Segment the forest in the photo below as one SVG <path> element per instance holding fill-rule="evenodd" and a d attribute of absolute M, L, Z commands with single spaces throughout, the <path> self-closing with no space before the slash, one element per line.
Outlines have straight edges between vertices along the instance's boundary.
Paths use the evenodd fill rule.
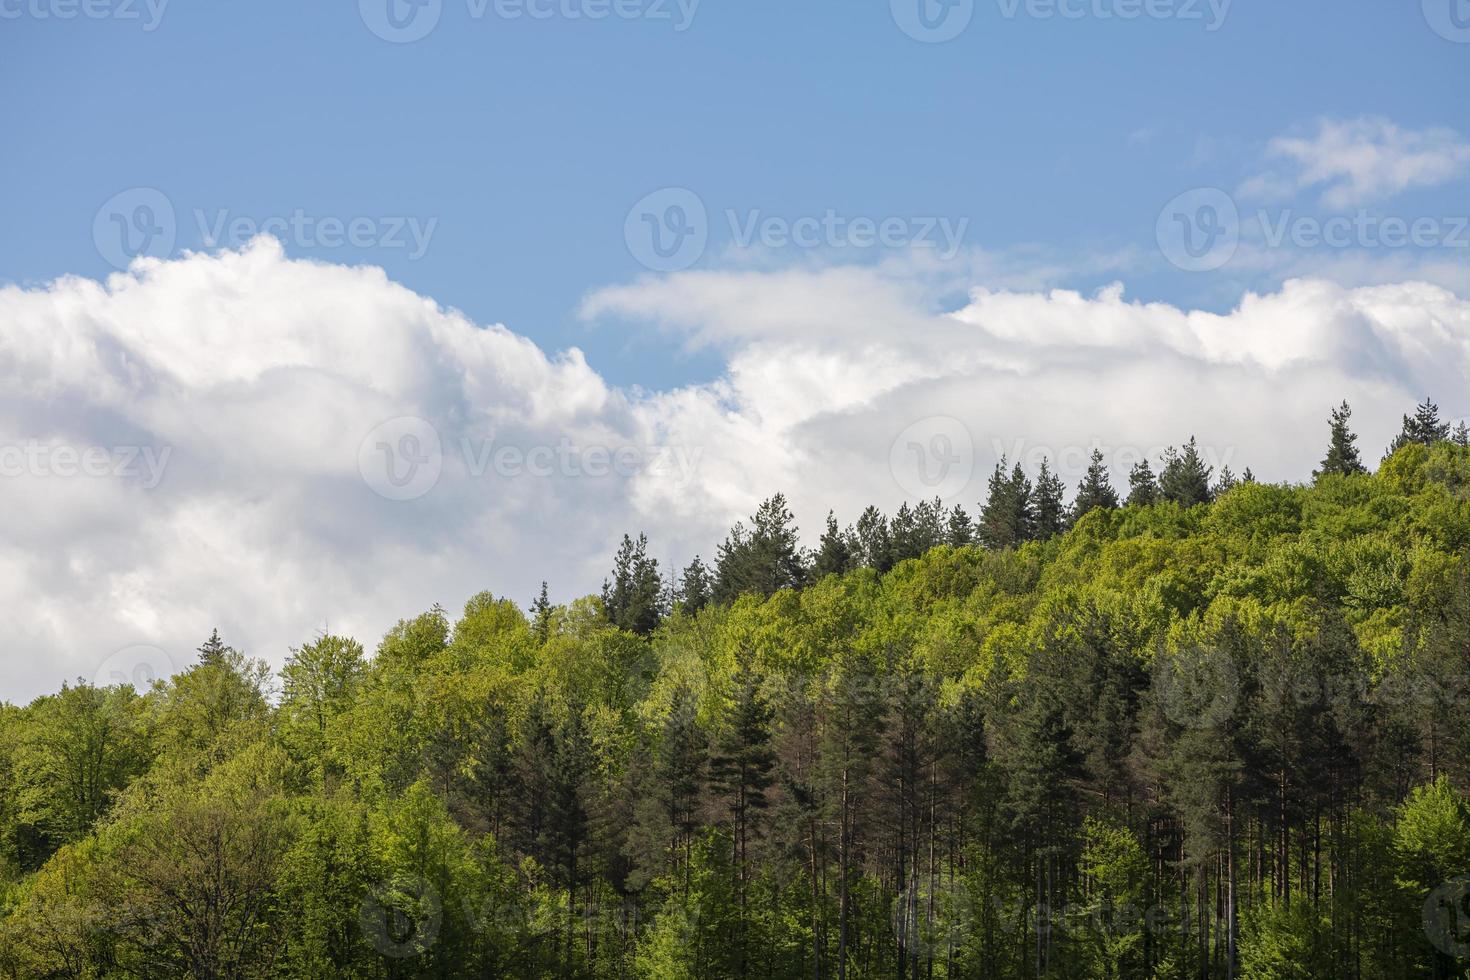
<path fill-rule="evenodd" d="M 1003 459 L 972 512 L 934 500 L 827 521 L 806 548 L 784 497 L 775 494 L 703 560 L 664 570 L 641 534 L 625 535 L 601 593 L 554 604 L 546 585 L 529 605 L 482 592 L 456 615 L 438 607 L 402 620 L 370 649 L 347 635 L 306 636 L 278 672 L 213 633 L 184 672 L 143 685 L 71 683 L 26 705 L 0 704 L 0 978 L 244 977 L 825 978 L 1251 978 L 1470 978 L 1470 438 L 1426 400 L 1370 473 L 1344 403 L 1326 419 L 1324 457 L 1290 485 L 1210 470 L 1192 437 L 1115 489 L 1100 451 L 1078 487 Z"/>

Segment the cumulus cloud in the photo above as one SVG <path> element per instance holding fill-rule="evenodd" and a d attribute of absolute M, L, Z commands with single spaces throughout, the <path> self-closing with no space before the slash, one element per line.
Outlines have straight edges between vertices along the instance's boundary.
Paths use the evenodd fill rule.
<path fill-rule="evenodd" d="M 832 507 L 846 520 L 870 502 L 887 508 L 935 492 L 973 508 L 1000 453 L 1034 466 L 1045 453 L 1073 482 L 1094 445 L 1106 450 L 1120 479 L 1134 458 L 1196 434 L 1215 461 L 1271 479 L 1302 479 L 1322 451 L 1327 406 L 1352 399 L 1368 454 L 1387 443 L 1401 411 L 1431 393 L 1450 409 L 1470 365 L 1470 305 L 1443 287 L 1413 282 L 1350 288 L 1315 279 L 1292 280 L 1276 292 L 1246 295 L 1225 315 L 1130 300 L 1119 286 L 1088 295 L 977 277 L 959 301 L 942 301 L 954 284 L 900 265 L 688 273 L 607 288 L 586 299 L 585 316 L 643 321 L 723 352 L 728 367 L 719 381 L 652 393 L 611 388 L 576 349 L 552 356 L 501 325 L 481 325 L 389 281 L 381 271 L 290 259 L 264 238 L 241 250 L 140 263 L 102 283 L 76 278 L 0 290 L 0 462 L 7 513 L 0 559 L 0 603 L 12 613 L 0 695 L 23 700 L 76 675 L 91 678 L 118 648 L 153 643 L 183 666 L 209 628 L 273 663 L 324 627 L 372 642 L 395 620 L 440 602 L 452 610 L 481 588 L 527 601 L 544 577 L 561 600 L 597 589 L 621 532 L 646 530 L 660 559 L 680 563 L 711 546 L 766 494 L 784 489 L 809 533 Z"/>
<path fill-rule="evenodd" d="M 1349 120 L 1320 120 L 1314 134 L 1277 137 L 1268 144 L 1267 157 L 1277 163 L 1276 168 L 1250 178 L 1240 190 L 1247 197 L 1284 198 L 1305 189 L 1319 189 L 1325 206 L 1338 209 L 1377 202 L 1410 189 L 1440 185 L 1460 177 L 1470 165 L 1470 142 L 1449 128 L 1406 129 L 1386 119 L 1369 117 Z"/>

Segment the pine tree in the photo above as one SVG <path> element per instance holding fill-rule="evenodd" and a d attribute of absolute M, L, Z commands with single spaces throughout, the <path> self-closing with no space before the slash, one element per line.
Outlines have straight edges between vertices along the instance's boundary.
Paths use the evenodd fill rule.
<path fill-rule="evenodd" d="M 887 520 L 874 506 L 869 505 L 858 518 L 855 531 L 858 558 L 861 565 L 885 573 L 893 567 L 892 543 Z"/>
<path fill-rule="evenodd" d="M 1162 498 L 1179 504 L 1184 507 L 1190 507 L 1211 501 L 1210 479 L 1212 468 L 1207 466 L 1199 454 L 1195 439 L 1192 435 L 1181 454 L 1171 447 L 1166 451 L 1164 464 L 1159 479 L 1159 491 Z"/>
<path fill-rule="evenodd" d="M 798 531 L 783 494 L 778 493 L 762 503 L 751 519 L 752 527 L 748 530 L 738 522 L 719 549 L 716 570 L 715 599 L 726 603 L 747 592 L 768 597 L 783 588 L 798 588 L 806 582 L 807 569 L 798 545 Z"/>
<path fill-rule="evenodd" d="M 1005 469 L 1006 460 L 1003 455 L 989 481 L 988 496 L 980 514 L 978 534 L 981 543 L 992 549 L 1018 546 L 1031 538 L 1034 524 L 1033 493 L 1031 483 L 1017 463 L 1007 477 Z"/>
<path fill-rule="evenodd" d="M 1035 489 L 1034 504 L 1035 517 L 1033 535 L 1036 540 L 1046 540 L 1065 530 L 1067 525 L 1067 513 L 1064 501 L 1065 488 L 1060 479 L 1051 472 L 1048 459 L 1043 458 Z"/>
<path fill-rule="evenodd" d="M 642 636 L 649 636 L 656 629 L 662 617 L 663 583 L 657 567 L 657 560 L 647 557 L 647 536 L 641 533 L 636 542 L 626 533 L 615 557 L 612 580 L 603 582 L 602 598 L 607 617 L 616 626 Z"/>
<path fill-rule="evenodd" d="M 1112 486 L 1109 473 L 1104 461 L 1104 454 L 1099 450 L 1094 448 L 1087 471 L 1078 489 L 1078 493 L 1073 505 L 1071 518 L 1074 523 L 1087 513 L 1097 508 L 1114 509 L 1119 505 L 1119 498 Z"/>
<path fill-rule="evenodd" d="M 814 580 L 820 580 L 828 575 L 845 573 L 855 566 L 855 552 L 851 530 L 845 531 L 839 527 L 833 512 L 829 511 L 824 532 L 819 542 L 812 568 L 812 576 Z"/>
<path fill-rule="evenodd" d="M 543 580 L 539 593 L 531 605 L 532 619 L 532 631 L 541 643 L 545 643 L 550 636 L 552 621 L 553 607 L 549 600 L 548 583 Z"/>
<path fill-rule="evenodd" d="M 1150 506 L 1159 500 L 1159 489 L 1153 472 L 1147 460 L 1142 460 L 1131 469 L 1129 476 L 1130 492 L 1126 502 L 1130 506 Z"/>
<path fill-rule="evenodd" d="M 1357 437 L 1349 428 L 1348 424 L 1352 414 L 1349 404 L 1344 400 L 1340 407 L 1330 410 L 1330 439 L 1328 451 L 1318 470 L 1313 473 L 1314 480 L 1327 475 L 1349 476 L 1366 472 L 1355 444 Z"/>
<path fill-rule="evenodd" d="M 711 573 L 700 557 L 696 555 L 683 572 L 678 597 L 680 607 L 685 613 L 693 614 L 704 608 L 711 600 L 713 582 Z"/>
<path fill-rule="evenodd" d="M 1222 469 L 1217 479 L 1212 492 L 1213 497 L 1217 498 L 1239 485 L 1239 481 L 1227 464 Z"/>
<path fill-rule="evenodd" d="M 772 783 L 776 757 L 771 745 L 772 710 L 760 692 L 760 677 L 743 665 L 733 682 L 733 698 L 710 760 L 710 781 L 715 791 L 722 799 L 731 824 L 732 855 L 737 875 L 736 888 L 739 912 L 738 975 L 745 976 L 749 955 L 747 938 L 748 906 L 748 886 L 750 879 L 749 840 L 758 833 L 758 817 L 768 806 L 767 791 Z"/>
<path fill-rule="evenodd" d="M 1415 443 L 1427 446 L 1450 439 L 1451 431 L 1449 423 L 1440 420 L 1438 406 L 1427 397 L 1425 402 L 1418 406 L 1413 417 L 1407 415 L 1403 416 L 1403 429 L 1390 446 L 1387 455 L 1390 455 L 1407 445 Z"/>
<path fill-rule="evenodd" d="M 1462 448 L 1470 447 L 1470 427 L 1465 420 L 1457 422 L 1451 435 L 1451 440 L 1458 446 Z"/>
<path fill-rule="evenodd" d="M 197 650 L 199 657 L 199 664 L 207 666 L 220 666 L 225 664 L 229 653 L 233 652 L 231 648 L 224 644 L 216 627 L 208 638 Z"/>
<path fill-rule="evenodd" d="M 953 547 L 964 547 L 974 542 L 974 526 L 972 520 L 962 506 L 956 504 L 949 513 L 946 530 L 948 544 Z"/>

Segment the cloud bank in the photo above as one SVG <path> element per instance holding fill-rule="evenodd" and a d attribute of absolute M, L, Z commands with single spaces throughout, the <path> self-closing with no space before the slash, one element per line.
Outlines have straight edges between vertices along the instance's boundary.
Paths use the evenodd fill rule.
<path fill-rule="evenodd" d="M 576 349 L 551 356 L 502 325 L 481 325 L 389 281 L 380 270 L 289 259 L 272 239 L 259 239 L 240 250 L 140 262 L 103 283 L 71 277 L 37 288 L 0 288 L 0 485 L 7 511 L 0 554 L 0 606 L 11 612 L 7 648 L 0 660 L 0 697 L 20 702 L 75 676 L 95 678 L 120 648 L 156 645 L 181 667 L 214 625 L 233 643 L 276 663 L 324 627 L 372 643 L 389 624 L 439 602 L 452 610 L 482 588 L 526 602 L 545 578 L 559 601 L 597 589 L 621 532 L 644 530 L 666 564 L 705 553 L 766 494 L 783 489 L 809 536 L 832 507 L 844 521 L 870 502 L 886 508 L 936 492 L 973 509 L 1001 452 L 1033 466 L 1046 454 L 1072 483 L 1093 446 L 1105 449 L 1120 477 L 1135 458 L 1196 435 L 1216 463 L 1271 479 L 1304 479 L 1322 452 L 1328 406 L 1351 399 L 1367 456 L 1376 457 L 1407 408 L 1430 393 L 1453 415 L 1470 367 L 1470 304 L 1443 287 L 1412 281 L 1354 288 L 1308 278 L 1244 298 L 1226 315 L 1129 300 L 1119 285 L 1088 296 L 1064 290 L 973 288 L 963 303 L 941 308 L 932 283 L 895 266 L 682 273 L 596 291 L 583 306 L 588 320 L 644 323 L 722 352 L 728 369 L 718 381 L 655 393 L 611 388 Z"/>

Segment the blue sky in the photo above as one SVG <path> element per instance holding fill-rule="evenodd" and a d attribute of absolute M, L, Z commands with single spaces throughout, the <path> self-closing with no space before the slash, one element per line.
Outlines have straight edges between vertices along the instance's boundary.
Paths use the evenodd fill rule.
<path fill-rule="evenodd" d="M 354 2 L 167 3 L 153 30 L 142 0 L 98 18 L 57 19 L 56 0 L 5 0 L 0 63 L 10 96 L 1 105 L 0 200 L 8 232 L 0 240 L 0 281 L 30 284 L 70 272 L 98 278 L 110 270 L 90 233 L 97 207 L 128 187 L 160 188 L 177 209 L 178 248 L 200 248 L 200 222 L 279 215 L 436 219 L 426 251 L 286 241 L 288 254 L 383 266 L 392 278 L 484 322 L 502 322 L 551 350 L 577 345 L 612 383 L 661 388 L 718 374 L 722 359 L 626 321 L 587 322 L 576 311 L 589 291 L 642 274 L 622 235 L 628 209 L 647 193 L 669 185 L 695 190 L 716 218 L 702 267 L 719 266 L 728 208 L 746 215 L 947 216 L 968 221 L 965 244 L 997 252 L 1038 247 L 1061 257 L 1151 249 L 1160 206 L 1192 186 L 1236 187 L 1252 171 L 1269 139 L 1324 118 L 1381 116 L 1407 128 L 1446 126 L 1466 131 L 1470 47 L 1436 35 L 1417 4 L 1353 0 L 1235 1 L 1220 24 L 1204 0 L 1186 12 L 1201 19 L 1100 19 L 1091 0 L 1078 18 L 1006 15 L 1008 0 L 978 0 L 965 32 L 947 43 L 920 43 L 901 32 L 887 2 L 702 0 L 688 25 L 671 2 L 667 18 L 541 19 L 473 16 L 468 0 L 443 0 L 436 28 L 416 43 L 389 43 L 372 34 Z M 1142 263 L 1120 272 L 1067 261 L 1056 281 L 1085 290 L 1121 277 L 1132 296 L 1227 308 L 1251 276 L 1187 274 Z M 1464 201 L 1464 182 L 1428 190 L 1419 208 Z"/>

